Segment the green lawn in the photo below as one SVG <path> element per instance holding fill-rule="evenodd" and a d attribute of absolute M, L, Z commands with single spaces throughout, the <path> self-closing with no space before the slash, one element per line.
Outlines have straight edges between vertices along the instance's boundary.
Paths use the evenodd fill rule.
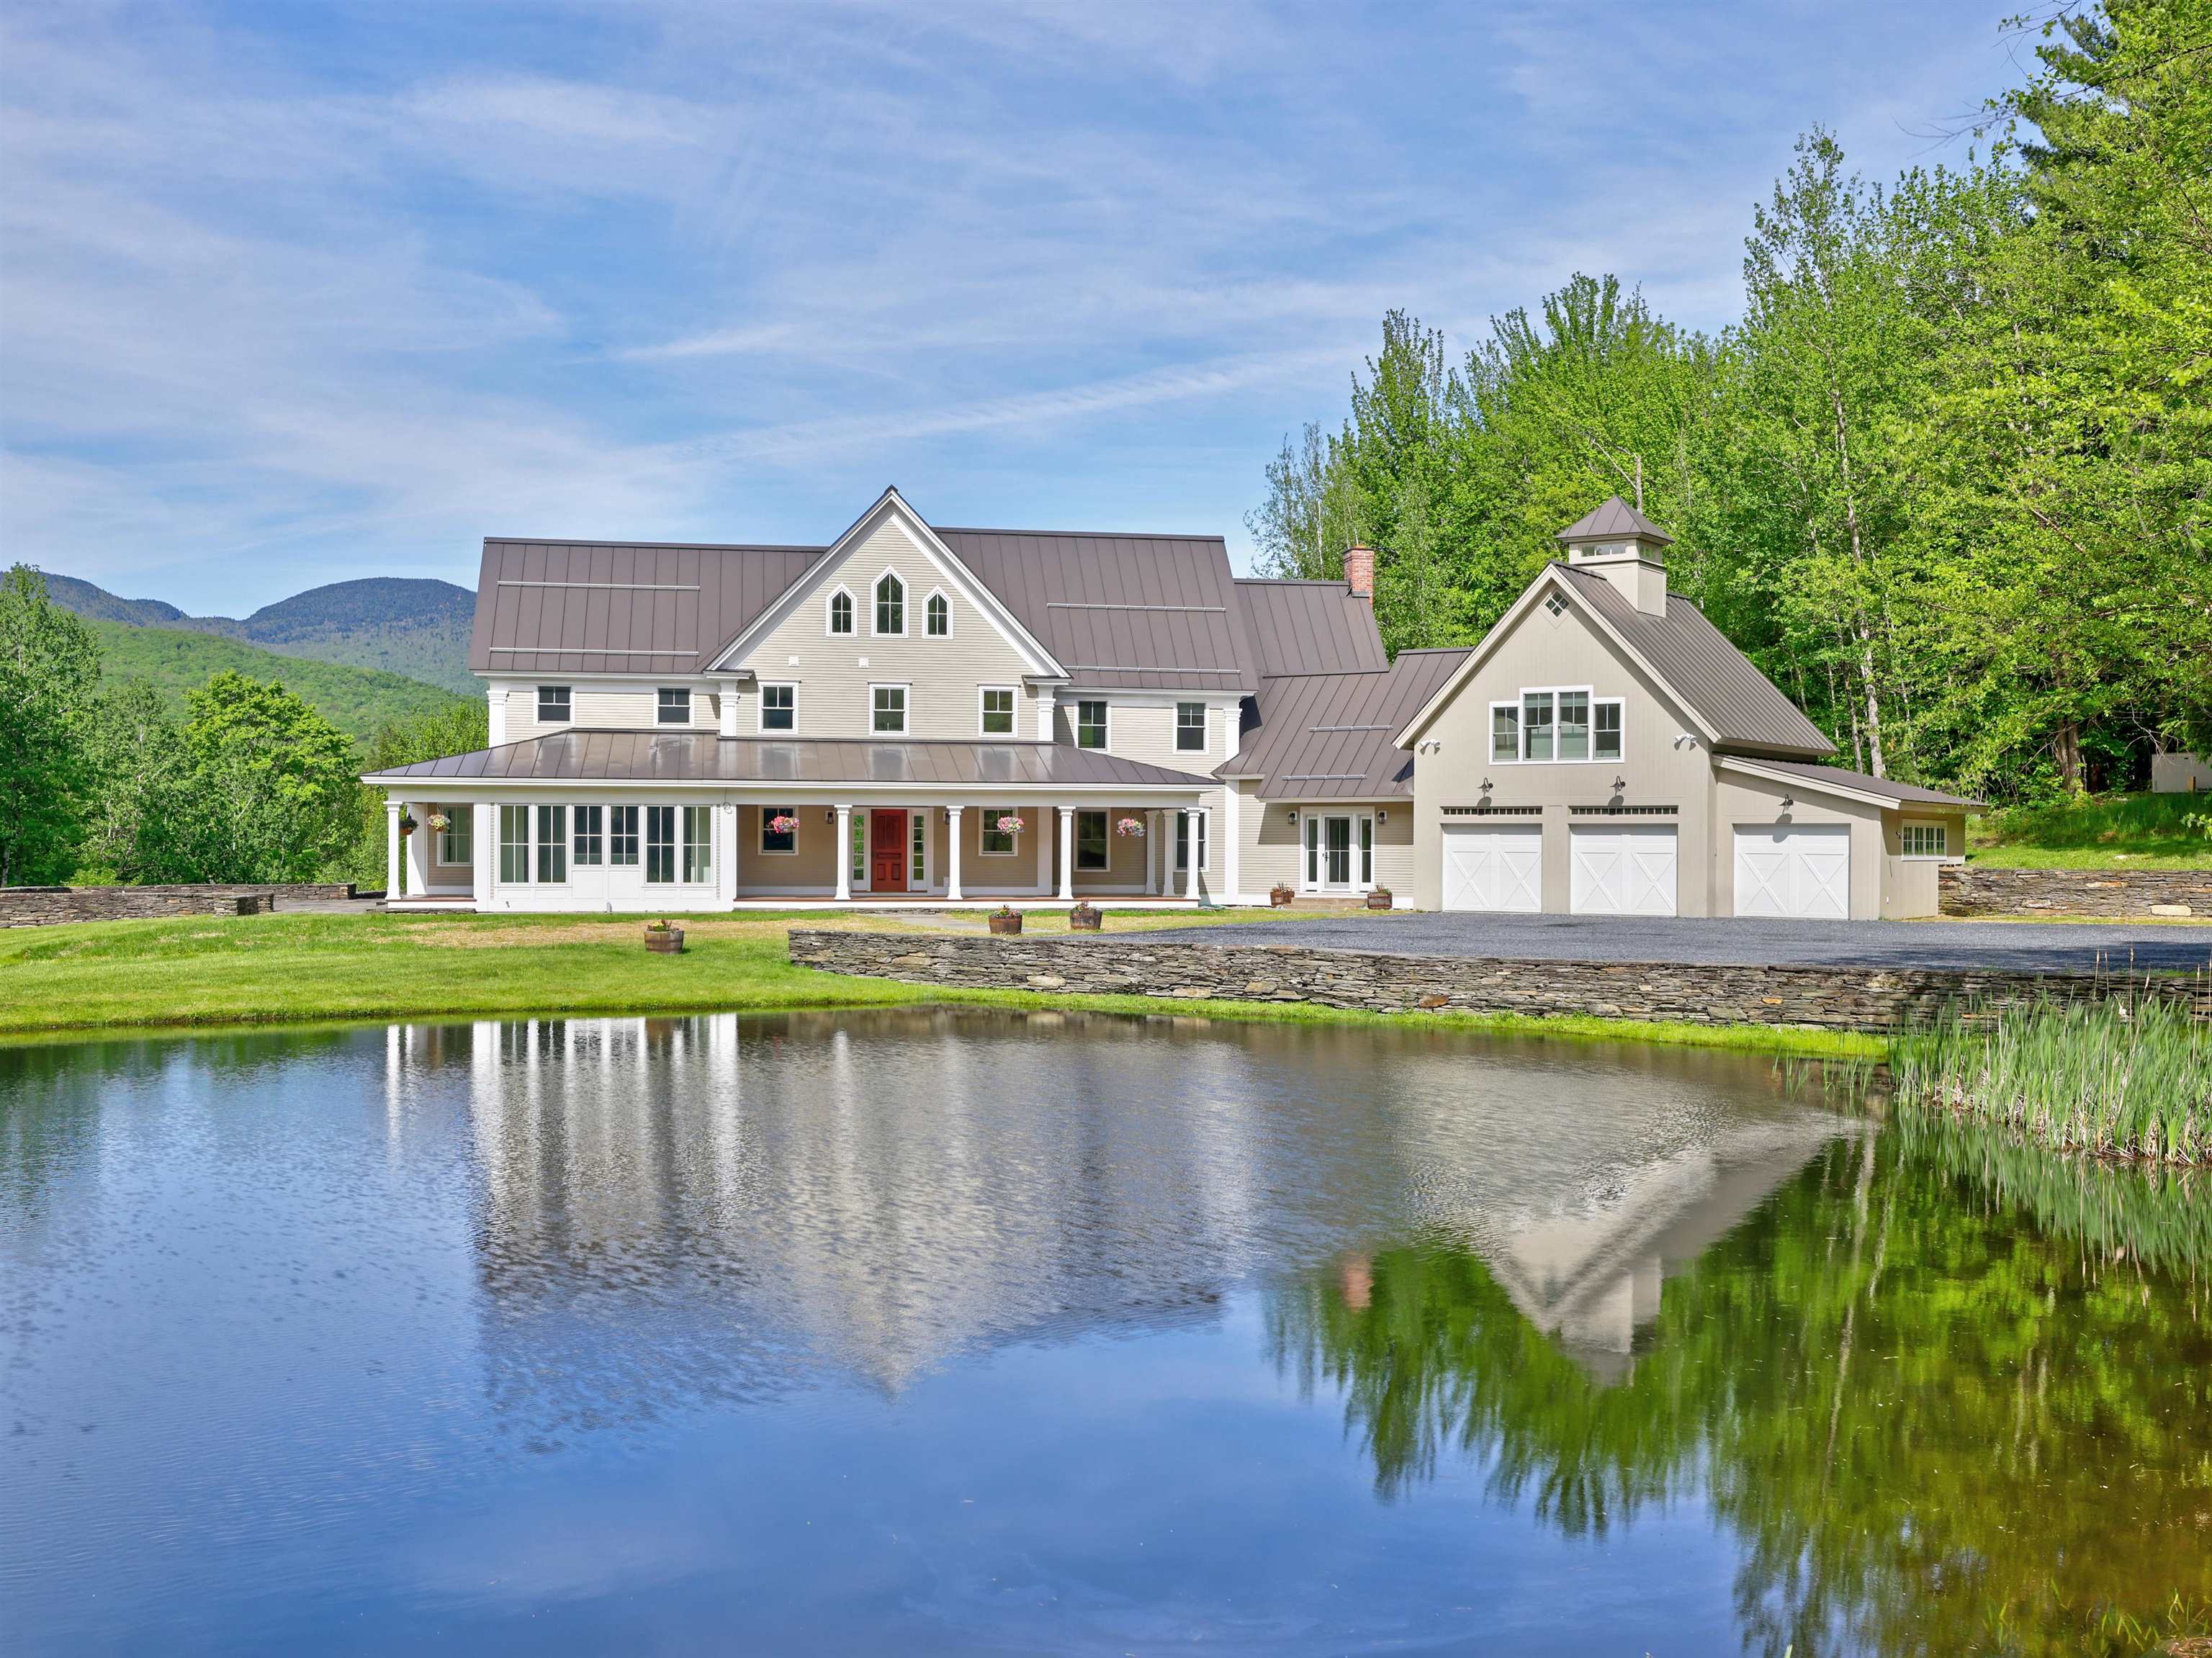
<path fill-rule="evenodd" d="M 686 917 L 687 954 L 658 957 L 644 950 L 637 917 L 279 915 L 111 922 L 0 931 L 0 1039 L 38 1040 L 72 1032 L 254 1023 L 763 1011 L 940 1004 L 1195 1016 L 1188 1000 L 948 990 L 821 973 L 788 961 L 789 925 L 880 929 L 897 924 L 847 914 Z M 1580 1038 L 1624 1039 L 1838 1057 L 1878 1054 L 1875 1040 L 1771 1029 L 1442 1013 L 1386 1017 L 1404 1023 Z M 1305 1023 L 1386 1018 L 1304 1006 L 1207 1001 L 1202 1016 Z M 1190 914 L 1109 917 L 1108 930 L 1123 932 L 1192 924 Z M 1215 926 L 1264 925 L 1264 912 L 1225 912 L 1199 918 Z M 1035 915 L 1038 931 L 1065 931 L 1065 915 Z"/>
<path fill-rule="evenodd" d="M 2080 801 L 2004 809 L 1971 821 L 1967 851 L 1971 861 L 1998 868 L 2212 868 L 2212 838 L 2182 822 L 2187 814 L 2212 814 L 2212 795 L 2139 794 L 2094 797 Z"/>

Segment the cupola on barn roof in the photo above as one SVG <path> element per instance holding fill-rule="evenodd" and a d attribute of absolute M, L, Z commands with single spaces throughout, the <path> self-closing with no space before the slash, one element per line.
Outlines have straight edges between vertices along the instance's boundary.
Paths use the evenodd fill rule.
<path fill-rule="evenodd" d="M 1667 546 L 1674 538 L 1616 495 L 1580 519 L 1557 532 L 1557 539 L 1565 544 L 1613 538 L 1633 538 Z"/>

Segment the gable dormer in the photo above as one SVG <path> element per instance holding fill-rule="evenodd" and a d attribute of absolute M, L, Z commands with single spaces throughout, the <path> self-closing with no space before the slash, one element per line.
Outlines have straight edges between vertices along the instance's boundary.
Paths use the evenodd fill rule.
<path fill-rule="evenodd" d="M 1566 548 L 1568 564 L 1596 574 L 1625 596 L 1638 611 L 1662 617 L 1667 612 L 1668 587 L 1664 552 L 1674 538 L 1616 495 L 1585 517 L 1557 532 L 1557 539 Z"/>

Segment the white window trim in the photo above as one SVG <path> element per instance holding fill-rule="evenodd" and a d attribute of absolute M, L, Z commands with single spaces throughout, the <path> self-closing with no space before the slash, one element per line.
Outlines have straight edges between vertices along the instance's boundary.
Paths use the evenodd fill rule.
<path fill-rule="evenodd" d="M 1012 741 L 1018 739 L 1021 720 L 1021 699 L 1019 687 L 1012 685 L 987 683 L 977 686 L 977 736 L 987 739 L 994 738 Z M 986 730 L 984 699 L 988 693 L 1006 693 L 1012 697 L 1012 723 L 1007 732 L 1000 734 Z"/>
<path fill-rule="evenodd" d="M 1373 810 L 1334 809 L 1325 805 L 1297 807 L 1300 816 L 1297 846 L 1299 890 L 1315 894 L 1362 894 L 1374 890 L 1377 884 L 1372 873 L 1381 847 L 1376 828 L 1376 814 Z M 1322 873 L 1328 856 L 1324 820 L 1339 817 L 1351 821 L 1351 836 L 1347 849 L 1352 878 L 1344 885 L 1329 884 Z M 1365 824 L 1369 838 L 1370 872 L 1364 881 L 1359 874 L 1361 824 Z M 1313 872 L 1309 877 L 1307 835 L 1316 836 Z"/>
<path fill-rule="evenodd" d="M 921 611 L 924 621 L 923 636 L 950 639 L 955 635 L 954 607 L 951 603 L 951 596 L 941 585 L 932 587 L 922 601 Z M 941 635 L 932 635 L 928 629 L 928 615 L 930 604 L 940 598 L 944 599 L 945 609 L 945 631 Z"/>
<path fill-rule="evenodd" d="M 1201 699 L 1180 698 L 1170 705 L 1170 752 L 1208 756 L 1212 753 L 1212 706 Z M 1197 749 L 1183 749 L 1180 743 L 1182 727 L 1180 716 L 1182 708 L 1187 705 L 1197 706 L 1202 713 L 1200 731 L 1201 741 Z"/>
<path fill-rule="evenodd" d="M 793 845 L 788 849 L 771 849 L 763 844 L 766 833 L 765 826 L 771 814 L 771 807 L 765 804 L 757 807 L 760 815 L 757 820 L 752 855 L 765 857 L 796 857 L 799 855 L 799 844 L 803 832 L 805 807 L 787 806 L 783 809 L 794 819 L 796 826 L 792 834 Z M 641 834 L 640 847 L 642 859 L 643 841 Z"/>
<path fill-rule="evenodd" d="M 1620 765 L 1626 761 L 1625 696 L 1598 696 L 1590 684 L 1554 686 L 1525 685 L 1513 698 L 1492 700 L 1487 705 L 1490 714 L 1485 734 L 1487 763 L 1499 765 Z M 1557 756 L 1560 728 L 1558 699 L 1563 695 L 1581 694 L 1588 698 L 1589 755 L 1579 759 L 1563 759 Z M 1527 757 L 1528 727 L 1524 702 L 1531 695 L 1549 695 L 1553 699 L 1551 727 L 1555 755 L 1542 760 Z M 1600 756 L 1596 752 L 1598 732 L 1596 713 L 1601 704 L 1619 706 L 1622 711 L 1621 730 L 1622 752 L 1618 755 Z M 1514 710 L 1516 715 L 1516 738 L 1520 752 L 1511 760 L 1494 756 L 1495 712 L 1501 708 Z"/>
<path fill-rule="evenodd" d="M 1001 859 L 1017 859 L 1022 855 L 1022 846 L 1028 820 L 1019 805 L 1008 804 L 981 810 L 977 816 L 977 857 L 981 858 Z M 1013 832 L 1012 849 L 1005 851 L 993 851 L 984 846 L 985 832 L 988 826 L 995 823 L 998 817 L 1008 815 L 1021 817 L 1025 828 Z"/>
<path fill-rule="evenodd" d="M 936 813 L 927 809 L 909 809 L 904 853 L 908 892 L 930 890 L 935 884 L 937 859 L 935 843 L 938 839 L 932 822 Z M 922 837 L 922 869 L 918 878 L 913 868 L 914 839 L 918 827 Z"/>
<path fill-rule="evenodd" d="M 695 723 L 696 712 L 696 692 L 690 687 L 656 685 L 654 690 L 655 724 L 689 727 Z M 671 691 L 682 693 L 684 697 L 684 718 L 680 721 L 662 719 L 662 696 Z"/>
<path fill-rule="evenodd" d="M 903 638 L 910 637 L 911 590 L 906 578 L 894 568 L 886 567 L 869 584 L 870 607 L 867 615 L 870 637 Z M 879 588 L 886 578 L 896 581 L 899 587 L 899 610 L 901 627 L 895 630 L 882 630 L 876 626 Z"/>
<path fill-rule="evenodd" d="M 1110 875 L 1113 867 L 1114 818 L 1111 808 L 1078 808 L 1071 828 L 1069 845 L 1073 872 L 1079 874 Z M 1104 849 L 1104 861 L 1097 866 L 1087 866 L 1082 862 L 1084 841 L 1081 820 L 1087 816 L 1097 817 L 1104 825 L 1102 840 Z"/>
<path fill-rule="evenodd" d="M 860 636 L 860 616 L 856 598 L 848 586 L 841 582 L 832 586 L 823 597 L 823 627 L 824 639 L 852 639 Z M 836 598 L 842 594 L 854 608 L 854 627 L 850 631 L 838 632 L 832 625 L 832 612 Z"/>
<path fill-rule="evenodd" d="M 1104 710 L 1104 717 L 1102 726 L 1103 739 L 1100 748 L 1088 751 L 1111 753 L 1113 749 L 1113 706 L 1110 699 L 1101 697 L 1081 697 L 1071 701 L 1071 730 L 1076 748 L 1081 749 L 1082 709 L 1084 702 L 1096 702 Z"/>
<path fill-rule="evenodd" d="M 911 682 L 869 682 L 865 718 L 864 736 L 869 738 L 888 736 L 910 737 L 914 710 Z M 896 732 L 880 732 L 875 723 L 877 691 L 891 689 L 901 691 L 901 726 Z"/>
<path fill-rule="evenodd" d="M 530 854 L 530 886 L 541 889 L 566 890 L 573 884 L 573 847 L 571 839 L 572 817 L 569 801 L 535 801 L 527 806 Z M 556 881 L 539 878 L 540 856 L 546 847 L 556 843 L 543 835 L 541 813 L 549 809 L 559 811 L 561 828 L 557 841 L 563 875 Z"/>
<path fill-rule="evenodd" d="M 533 724 L 574 724 L 574 690 L 573 685 L 541 685 L 537 687 L 533 700 Z M 544 693 L 548 690 L 558 690 L 567 693 L 568 714 L 550 718 L 544 713 L 545 701 Z"/>
<path fill-rule="evenodd" d="M 1900 820 L 1899 829 L 1900 856 L 1904 860 L 1942 863 L 1964 861 L 1962 853 L 1954 853 L 1949 847 L 1949 823 L 1945 820 Z M 1917 853 L 1905 850 L 1908 831 L 1916 829 L 1933 829 L 1943 835 L 1945 850 L 1940 853 Z"/>
<path fill-rule="evenodd" d="M 757 733 L 773 738 L 793 740 L 797 738 L 799 682 L 793 681 L 761 682 L 756 699 L 756 726 Z M 772 689 L 788 689 L 792 693 L 792 726 L 787 729 L 769 727 L 764 724 L 767 709 L 766 692 Z"/>

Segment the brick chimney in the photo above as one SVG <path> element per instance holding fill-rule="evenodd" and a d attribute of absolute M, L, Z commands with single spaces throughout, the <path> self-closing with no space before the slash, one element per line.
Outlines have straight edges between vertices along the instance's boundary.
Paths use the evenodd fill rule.
<path fill-rule="evenodd" d="M 1345 556 L 1345 576 L 1352 595 L 1373 602 L 1376 551 L 1363 544 L 1355 544 L 1346 549 Z"/>

